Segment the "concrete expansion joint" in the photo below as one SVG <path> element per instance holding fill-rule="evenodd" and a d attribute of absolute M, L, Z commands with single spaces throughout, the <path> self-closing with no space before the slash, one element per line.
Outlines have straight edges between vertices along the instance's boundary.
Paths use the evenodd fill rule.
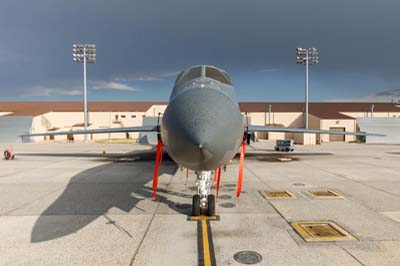
<path fill-rule="evenodd" d="M 144 241 L 147 236 L 148 233 L 160 206 L 163 201 L 163 199 L 161 199 L 161 200 L 157 202 L 157 205 L 153 213 L 150 221 L 147 227 L 146 228 L 145 232 L 139 243 L 139 244 L 134 253 L 130 262 L 129 266 L 132 266 L 135 261 L 137 255 L 138 255 L 140 248 L 141 248 Z M 171 182 L 172 176 L 170 176 L 170 177 L 167 184 L 166 190 L 168 190 L 170 182 Z"/>
<path fill-rule="evenodd" d="M 342 246 L 339 247 L 351 257 L 358 263 L 362 266 L 368 266 L 365 264 L 361 261 L 354 255 L 348 250 Z"/>

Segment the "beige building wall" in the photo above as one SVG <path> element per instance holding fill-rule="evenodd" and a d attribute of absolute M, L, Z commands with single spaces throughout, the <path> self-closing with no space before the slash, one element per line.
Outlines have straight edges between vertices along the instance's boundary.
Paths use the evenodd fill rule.
<path fill-rule="evenodd" d="M 291 126 L 292 124 L 296 124 L 303 123 L 303 121 L 297 121 L 300 119 L 302 120 L 302 113 L 298 112 L 271 112 L 271 113 L 270 117 L 268 112 L 254 112 L 252 113 L 248 113 L 248 116 L 251 117 L 251 124 L 254 125 L 258 125 L 263 126 L 269 124 L 281 124 L 285 126 Z M 244 111 L 242 114 L 245 115 Z"/>
<path fill-rule="evenodd" d="M 162 116 L 163 112 L 164 113 L 167 106 L 168 105 L 154 105 L 145 112 L 145 115 L 148 116 L 153 117 L 157 117 L 160 112 Z"/>
<path fill-rule="evenodd" d="M 311 145 L 315 145 L 317 140 L 319 140 L 319 134 L 314 134 L 298 133 L 294 133 L 292 138 L 294 139 L 296 144 Z M 313 115 L 309 114 L 309 128 L 312 129 L 320 129 L 320 119 L 317 117 Z M 300 125 L 297 124 L 296 128 L 304 128 L 304 122 Z M 302 114 L 300 119 L 298 120 L 304 121 L 304 115 Z"/>
<path fill-rule="evenodd" d="M 43 116 L 35 116 L 34 118 L 33 116 L 32 122 L 31 133 L 38 133 L 47 132 L 46 124 L 44 120 L 43 121 Z M 35 137 L 31 138 L 31 140 L 36 142 L 45 140 L 44 139 L 44 137 Z"/>
<path fill-rule="evenodd" d="M 33 118 L 32 132 L 36 133 L 47 132 L 51 129 L 58 128 L 53 132 L 61 131 L 80 130 L 84 129 L 83 124 L 84 121 L 82 112 L 50 112 Z M 89 112 L 89 129 L 114 128 L 136 126 L 141 126 L 145 112 Z M 127 133 L 113 133 L 111 134 L 88 134 L 88 139 L 96 140 L 109 139 L 127 139 Z M 139 133 L 129 133 L 128 139 L 137 140 L 139 136 Z M 67 136 L 54 136 L 54 140 L 65 141 L 67 140 Z M 84 139 L 84 135 L 74 135 L 74 140 L 80 141 Z M 34 141 L 44 141 L 45 137 L 35 137 Z M 45 140 L 49 140 L 48 136 Z M 78 124 L 82 125 L 77 126 Z"/>
<path fill-rule="evenodd" d="M 321 124 L 321 120 L 320 118 L 313 115 L 309 114 L 309 128 L 314 129 L 320 129 Z"/>
<path fill-rule="evenodd" d="M 303 112 L 277 112 L 277 113 L 273 113 L 273 123 L 278 124 L 282 124 L 287 127 L 302 127 L 304 124 Z"/>
<path fill-rule="evenodd" d="M 296 144 L 311 145 L 315 145 L 316 143 L 316 134 L 304 133 L 297 133 L 295 134 L 294 135 L 294 140 Z"/>
<path fill-rule="evenodd" d="M 291 113 L 289 112 L 271 112 L 271 115 L 267 112 L 253 112 L 247 114 L 251 118 L 250 120 L 252 125 L 256 125 L 263 126 L 270 124 L 278 124 L 282 125 L 286 127 L 301 127 L 304 122 L 303 118 L 302 113 L 296 112 Z M 279 139 L 293 139 L 294 137 L 293 133 L 269 133 L 257 132 L 256 137 L 260 139 L 264 139 L 266 138 L 274 140 Z M 246 113 L 241 113 L 244 115 Z"/>
<path fill-rule="evenodd" d="M 283 132 L 269 132 L 267 133 L 268 135 L 268 139 L 273 140 L 285 139 L 285 133 Z"/>
<path fill-rule="evenodd" d="M 132 126 L 141 126 L 143 123 L 143 117 L 157 117 L 159 113 L 164 114 L 167 104 L 152 105 L 146 112 L 93 112 L 89 112 L 90 129 L 127 127 Z M 84 128 L 72 125 L 83 124 L 83 112 L 50 112 L 33 118 L 32 129 L 32 133 L 48 132 L 50 128 L 58 128 L 57 131 L 80 130 Z M 300 128 L 304 127 L 304 116 L 302 112 L 270 112 L 250 112 L 248 115 L 253 125 L 258 125 L 262 126 L 270 124 L 275 124 L 282 125 L 286 127 Z M 295 139 L 296 143 L 315 144 L 316 140 L 321 140 L 324 142 L 329 142 L 329 135 L 270 132 L 271 133 L 257 133 L 256 137 L 261 139 L 266 138 L 275 140 L 278 139 Z M 351 119 L 321 119 L 313 115 L 309 115 L 309 127 L 313 129 L 319 129 L 328 130 L 332 127 L 343 127 L 347 131 L 356 131 L 356 121 Z M 126 133 L 113 133 L 111 134 L 97 134 L 89 135 L 89 139 L 97 140 L 104 139 L 127 139 Z M 400 117 L 400 111 L 398 112 L 374 112 L 373 117 Z M 340 112 L 343 114 L 354 118 L 361 117 L 370 117 L 370 112 Z M 139 133 L 129 133 L 129 139 L 135 140 L 139 137 Z M 67 136 L 55 136 L 54 140 L 66 141 Z M 345 136 L 345 141 L 352 141 L 356 139 L 355 136 Z M 83 140 L 83 135 L 74 135 L 75 140 Z M 45 137 L 36 137 L 34 141 L 43 141 Z M 0 116 L 11 113 L 9 112 L 0 112 Z"/>
<path fill-rule="evenodd" d="M 274 140 L 279 139 L 294 139 L 296 144 L 312 145 L 316 144 L 317 140 L 322 140 L 322 142 L 329 142 L 329 135 L 325 134 L 322 135 L 318 134 L 290 133 L 277 133 L 256 133 L 256 137 L 261 139 L 266 138 Z M 316 116 L 309 114 L 309 129 L 317 129 L 328 130 L 332 127 L 343 127 L 347 131 L 356 131 L 356 121 L 351 119 L 321 119 Z M 286 127 L 300 128 L 304 128 L 304 114 L 299 112 L 295 113 L 294 112 L 278 113 L 271 112 L 271 119 L 274 124 L 281 124 Z M 251 117 L 251 123 L 254 125 L 266 125 L 264 121 L 268 121 L 269 115 L 263 112 L 264 113 L 248 113 L 249 117 Z M 356 140 L 356 136 L 345 135 L 345 141 L 347 142 Z M 356 117 L 364 113 L 354 113 Z"/>

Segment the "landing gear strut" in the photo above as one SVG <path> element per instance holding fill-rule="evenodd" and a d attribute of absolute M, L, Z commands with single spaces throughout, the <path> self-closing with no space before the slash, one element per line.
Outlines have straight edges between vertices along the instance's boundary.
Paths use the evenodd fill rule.
<path fill-rule="evenodd" d="M 192 208 L 193 206 L 192 216 L 198 216 L 204 214 L 210 216 L 215 216 L 215 196 L 211 194 L 211 171 L 196 171 L 197 180 L 196 183 L 198 190 L 198 194 L 193 196 L 193 203 Z"/>

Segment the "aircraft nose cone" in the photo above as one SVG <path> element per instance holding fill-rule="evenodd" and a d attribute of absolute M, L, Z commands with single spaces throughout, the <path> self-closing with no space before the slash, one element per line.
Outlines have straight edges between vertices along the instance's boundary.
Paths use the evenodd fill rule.
<path fill-rule="evenodd" d="M 180 122 L 182 122 L 182 127 L 181 129 L 183 132 L 187 141 L 192 145 L 200 149 L 204 148 L 216 133 L 216 128 L 213 128 L 211 124 L 207 122 L 207 117 L 201 117 L 197 115 L 190 117 L 190 114 L 186 114 Z"/>
<path fill-rule="evenodd" d="M 211 124 L 207 122 L 205 117 L 200 117 L 197 115 L 191 116 L 189 112 L 181 115 L 179 119 L 174 120 L 174 139 L 178 140 L 173 146 L 175 154 L 185 162 L 192 161 L 196 162 L 203 161 L 210 161 L 218 148 L 214 140 L 218 128 L 214 128 Z"/>
<path fill-rule="evenodd" d="M 238 149 L 243 133 L 243 126 L 242 117 L 236 103 L 229 97 L 217 90 L 202 87 L 187 91 L 176 97 L 169 105 L 164 115 L 161 128 L 163 141 L 166 145 L 167 152 L 176 162 L 194 170 L 211 170 L 219 167 L 222 162 L 230 160 Z"/>

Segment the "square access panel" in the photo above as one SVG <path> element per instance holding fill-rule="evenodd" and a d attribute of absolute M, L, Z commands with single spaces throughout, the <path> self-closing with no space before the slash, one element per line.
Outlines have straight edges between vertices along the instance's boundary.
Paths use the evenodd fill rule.
<path fill-rule="evenodd" d="M 327 190 L 320 189 L 318 190 L 307 190 L 306 192 L 314 198 L 323 199 L 341 199 L 345 198 L 341 195 L 331 190 Z"/>
<path fill-rule="evenodd" d="M 335 223 L 330 221 L 314 221 L 312 222 L 292 222 L 291 225 L 293 228 L 305 241 L 310 242 L 333 241 L 346 241 L 355 239 L 351 234 L 341 227 Z"/>
<path fill-rule="evenodd" d="M 291 192 L 287 191 L 260 191 L 260 193 L 263 197 L 267 199 L 272 198 L 293 198 L 294 196 Z"/>

